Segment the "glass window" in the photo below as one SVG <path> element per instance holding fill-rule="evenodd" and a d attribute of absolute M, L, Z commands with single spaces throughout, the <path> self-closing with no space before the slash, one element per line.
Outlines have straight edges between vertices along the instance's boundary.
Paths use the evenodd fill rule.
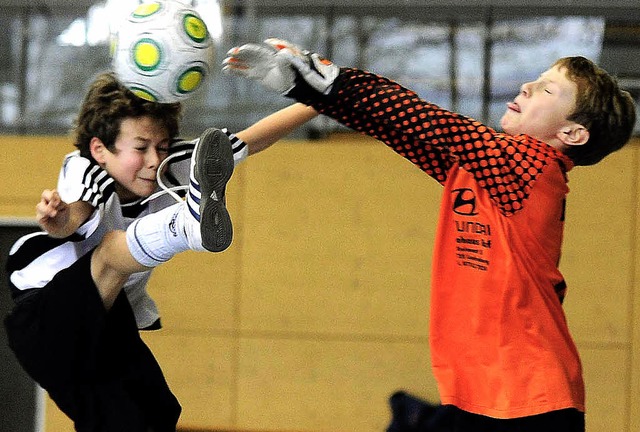
<path fill-rule="evenodd" d="M 210 125 L 238 130 L 291 102 L 266 91 L 253 83 L 224 75 L 219 71 L 220 63 L 231 46 L 278 36 L 325 55 L 339 65 L 360 67 L 387 76 L 412 89 L 427 100 L 495 126 L 503 112 L 505 102 L 513 98 L 522 83 L 534 79 L 557 58 L 568 55 L 583 55 L 598 61 L 603 55 L 603 41 L 606 26 L 604 17 L 535 17 L 524 20 L 440 20 L 432 21 L 407 13 L 392 17 L 346 14 L 300 13 L 284 16 L 259 14 L 243 8 L 228 9 L 223 17 L 217 0 L 200 0 L 197 7 L 216 38 L 216 71 L 205 87 L 184 104 L 183 133 L 192 137 Z M 116 23 L 130 6 L 130 0 L 108 0 L 92 7 L 87 11 L 41 11 L 29 8 L 14 8 L 0 16 L 0 24 L 5 30 L 0 35 L 0 133 L 66 133 L 71 126 L 88 84 L 95 75 L 109 68 L 109 22 Z M 340 127 L 333 122 L 318 119 L 311 127 L 329 130 Z M 638 82 L 637 77 L 624 77 L 630 83 Z M 604 55 L 610 64 L 612 56 Z"/>

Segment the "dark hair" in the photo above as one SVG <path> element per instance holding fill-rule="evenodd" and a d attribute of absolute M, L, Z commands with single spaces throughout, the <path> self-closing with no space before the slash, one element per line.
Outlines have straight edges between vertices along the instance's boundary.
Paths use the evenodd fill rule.
<path fill-rule="evenodd" d="M 182 107 L 180 103 L 162 104 L 145 100 L 135 95 L 116 79 L 113 73 L 104 73 L 97 76 L 90 86 L 86 94 L 74 126 L 74 146 L 79 149 L 82 156 L 92 159 L 90 152 L 90 142 L 93 137 L 98 137 L 111 152 L 115 150 L 115 142 L 119 134 L 122 121 L 127 118 L 136 118 L 144 116 L 149 116 L 158 120 L 165 126 L 171 140 L 179 134 L 179 124 Z"/>
<path fill-rule="evenodd" d="M 576 165 L 593 165 L 609 154 L 623 147 L 629 140 L 633 131 L 636 119 L 635 102 L 628 92 L 620 89 L 615 78 L 591 61 L 582 56 L 561 58 L 553 64 L 566 70 L 567 77 L 577 84 L 576 108 L 567 119 L 585 127 L 589 132 L 589 140 L 584 145 L 572 146 L 565 152 Z"/>

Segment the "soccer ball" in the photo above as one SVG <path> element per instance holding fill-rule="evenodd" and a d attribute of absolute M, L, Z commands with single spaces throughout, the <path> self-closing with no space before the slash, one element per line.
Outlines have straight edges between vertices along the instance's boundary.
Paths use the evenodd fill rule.
<path fill-rule="evenodd" d="M 185 100 L 197 90 L 213 69 L 214 43 L 203 20 L 193 9 L 177 0 L 158 0 L 151 2 L 140 4 L 127 18 L 116 31 L 111 46 L 112 65 L 117 78 L 136 95 L 147 100 L 163 103 L 171 103 Z"/>

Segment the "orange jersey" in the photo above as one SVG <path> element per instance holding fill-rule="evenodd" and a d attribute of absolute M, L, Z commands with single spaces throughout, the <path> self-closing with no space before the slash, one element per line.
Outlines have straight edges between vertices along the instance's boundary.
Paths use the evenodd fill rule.
<path fill-rule="evenodd" d="M 502 134 L 474 120 L 446 110 L 420 99 L 416 94 L 385 78 L 356 69 L 343 69 L 329 96 L 301 96 L 297 98 L 349 127 L 379 139 L 441 183 L 444 187 L 433 257 L 430 329 L 432 364 L 443 404 L 452 404 L 466 411 L 497 418 L 516 418 L 567 408 L 584 411 L 584 387 L 579 356 L 569 332 L 561 305 L 566 285 L 558 267 L 563 233 L 565 196 L 568 192 L 566 173 L 572 166 L 571 160 L 552 147 L 525 135 L 513 136 Z"/>

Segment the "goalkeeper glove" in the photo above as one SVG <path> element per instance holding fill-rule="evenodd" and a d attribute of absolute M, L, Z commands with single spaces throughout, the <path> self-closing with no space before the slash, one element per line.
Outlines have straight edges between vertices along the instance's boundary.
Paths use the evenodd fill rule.
<path fill-rule="evenodd" d="M 266 87 L 286 96 L 290 95 L 294 89 L 304 83 L 319 93 L 328 94 L 331 90 L 333 83 L 339 72 L 339 67 L 315 53 L 302 50 L 289 42 L 278 39 L 268 39 L 262 44 L 248 44 L 231 49 L 223 63 L 223 72 L 254 80 Z"/>

